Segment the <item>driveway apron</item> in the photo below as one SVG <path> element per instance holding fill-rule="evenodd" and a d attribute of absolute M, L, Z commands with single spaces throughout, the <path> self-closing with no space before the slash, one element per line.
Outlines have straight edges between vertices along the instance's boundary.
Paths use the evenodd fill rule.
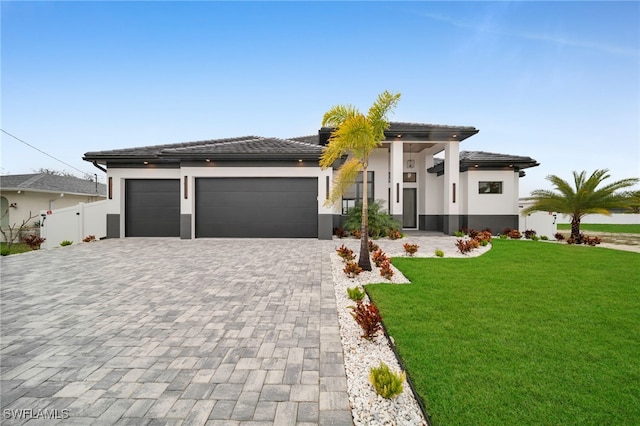
<path fill-rule="evenodd" d="M 180 424 L 184 425 L 247 424 L 352 424 L 329 259 L 332 242 L 300 239 L 201 239 L 195 240 L 131 238 L 108 240 L 10 256 L 2 258 L 0 360 L 2 424 L 24 424 L 51 417 L 61 424 Z"/>

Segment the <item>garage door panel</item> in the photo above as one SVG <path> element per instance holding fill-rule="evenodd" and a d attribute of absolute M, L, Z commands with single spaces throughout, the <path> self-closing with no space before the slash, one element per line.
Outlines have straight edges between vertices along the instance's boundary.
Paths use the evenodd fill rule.
<path fill-rule="evenodd" d="M 180 237 L 180 182 L 176 179 L 130 179 L 126 181 L 125 194 L 125 235 L 129 237 Z"/>
<path fill-rule="evenodd" d="M 196 237 L 317 237 L 317 178 L 198 178 L 196 182 Z"/>

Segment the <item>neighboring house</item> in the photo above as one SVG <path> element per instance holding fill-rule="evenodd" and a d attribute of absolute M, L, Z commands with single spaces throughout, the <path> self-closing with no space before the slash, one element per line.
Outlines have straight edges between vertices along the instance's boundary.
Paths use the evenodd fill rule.
<path fill-rule="evenodd" d="M 3 216 L 1 226 L 5 228 L 15 224 L 19 226 L 31 216 L 38 216 L 31 221 L 40 221 L 40 212 L 72 206 L 82 202 L 86 203 L 106 199 L 106 185 L 92 181 L 71 176 L 62 176 L 45 173 L 35 173 L 34 174 L 0 175 L 0 199 L 1 203 L 0 210 Z"/>
<path fill-rule="evenodd" d="M 99 167 L 106 166 L 108 178 L 107 237 L 166 236 L 186 239 L 204 237 L 306 237 L 330 239 L 334 229 L 342 223 L 344 214 L 362 197 L 362 183 L 356 183 L 336 207 L 325 203 L 335 175 L 335 169 L 320 170 L 318 161 L 332 129 L 322 128 L 317 135 L 286 139 L 251 136 L 92 152 L 85 153 L 84 159 Z M 401 222 L 404 228 L 437 231 L 451 234 L 463 226 L 480 229 L 490 227 L 497 233 L 505 227 L 518 228 L 518 184 L 524 169 L 539 165 L 531 157 L 459 151 L 459 143 L 478 132 L 476 128 L 407 123 L 391 123 L 384 142 L 370 157 L 368 192 L 371 200 L 383 200 L 391 214 Z"/>

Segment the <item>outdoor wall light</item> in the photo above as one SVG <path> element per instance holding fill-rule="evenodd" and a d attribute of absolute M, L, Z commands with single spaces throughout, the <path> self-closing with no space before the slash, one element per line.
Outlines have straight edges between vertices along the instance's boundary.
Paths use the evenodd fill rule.
<path fill-rule="evenodd" d="M 207 158 L 204 160 L 208 163 L 212 161 L 208 158 Z"/>
<path fill-rule="evenodd" d="M 144 165 L 148 165 L 150 163 L 148 161 L 144 161 L 143 163 Z"/>
<path fill-rule="evenodd" d="M 8 206 L 11 208 L 17 208 L 17 203 L 12 203 Z"/>
<path fill-rule="evenodd" d="M 407 161 L 407 168 L 412 169 L 415 167 L 415 160 L 412 159 L 412 144 L 410 144 L 409 154 L 409 158 Z"/>

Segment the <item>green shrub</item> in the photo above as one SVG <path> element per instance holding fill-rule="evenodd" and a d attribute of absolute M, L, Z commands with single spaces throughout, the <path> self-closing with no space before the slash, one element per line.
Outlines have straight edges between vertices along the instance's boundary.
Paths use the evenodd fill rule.
<path fill-rule="evenodd" d="M 480 243 L 481 247 L 482 245 L 483 247 L 488 245 L 488 241 L 486 240 L 481 240 Z"/>
<path fill-rule="evenodd" d="M 438 249 L 435 250 L 435 255 L 438 257 L 444 257 L 444 252 L 442 250 Z"/>
<path fill-rule="evenodd" d="M 543 235 L 539 238 L 544 241 L 548 241 L 549 240 L 548 236 L 544 235 Z"/>
<path fill-rule="evenodd" d="M 66 240 L 62 240 L 64 241 L 60 242 L 60 246 L 68 246 L 73 244 L 73 241 Z"/>
<path fill-rule="evenodd" d="M 380 362 L 380 366 L 371 368 L 369 378 L 377 394 L 387 399 L 391 399 L 399 395 L 403 392 L 403 383 L 406 376 L 404 372 L 396 373 L 392 372 L 388 366 L 384 362 Z"/>
<path fill-rule="evenodd" d="M 386 236 L 391 230 L 400 228 L 401 224 L 385 211 L 384 207 L 384 201 L 377 200 L 368 204 L 367 212 L 368 222 L 368 232 L 370 237 L 376 239 Z M 353 208 L 349 209 L 344 224 L 345 230 L 360 230 L 361 226 L 362 210 L 362 203 L 357 203 Z"/>
<path fill-rule="evenodd" d="M 361 300 L 364 298 L 365 294 L 363 290 L 362 291 L 359 287 L 355 287 L 353 288 L 347 288 L 348 297 L 352 300 L 356 301 Z"/>
<path fill-rule="evenodd" d="M 2 256 L 6 256 L 10 254 L 10 249 L 5 247 L 2 247 L 0 250 L 0 255 Z"/>
<path fill-rule="evenodd" d="M 532 235 L 534 236 L 531 236 L 531 240 L 536 241 L 540 240 L 542 238 L 536 235 Z"/>
<path fill-rule="evenodd" d="M 499 237 L 500 239 L 504 240 L 508 239 L 508 235 L 506 234 L 500 234 Z"/>
<path fill-rule="evenodd" d="M 453 234 L 457 237 L 460 238 L 464 236 L 465 235 L 463 231 L 457 231 Z"/>

